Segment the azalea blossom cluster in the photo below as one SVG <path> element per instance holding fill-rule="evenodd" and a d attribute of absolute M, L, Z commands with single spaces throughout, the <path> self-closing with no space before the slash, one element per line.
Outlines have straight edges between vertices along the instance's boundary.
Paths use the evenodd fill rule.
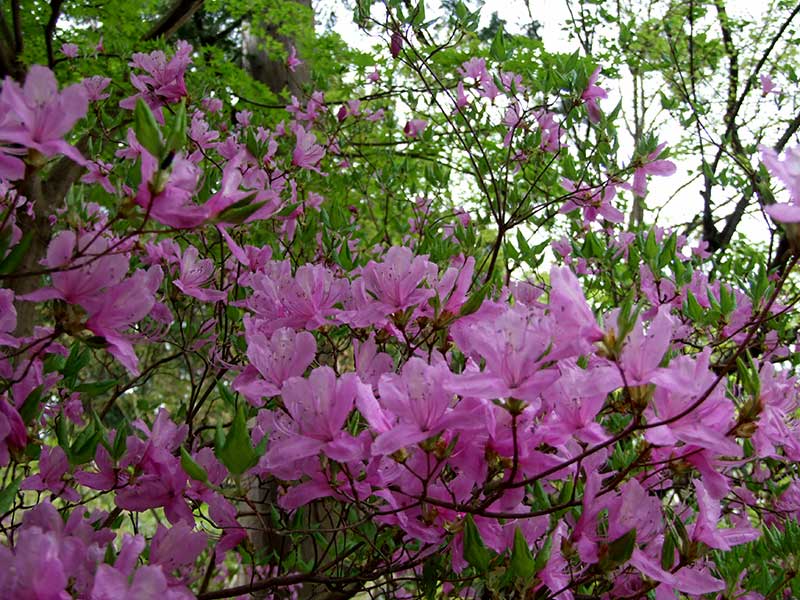
<path fill-rule="evenodd" d="M 657 599 L 746 591 L 720 574 L 713 555 L 758 540 L 764 528 L 799 518 L 800 480 L 786 466 L 800 460 L 799 388 L 793 373 L 779 366 L 787 351 L 767 324 L 789 310 L 780 293 L 788 276 L 765 278 L 758 295 L 711 278 L 698 257 L 681 256 L 677 234 L 655 230 L 640 236 L 613 229 L 622 219 L 620 189 L 644 197 L 648 175 L 669 175 L 676 169 L 656 144 L 601 182 L 555 175 L 566 193 L 556 210 L 588 237 L 605 231 L 614 258 L 640 256 L 634 295 L 609 307 L 589 304 L 586 281 L 602 267 L 599 255 L 580 257 L 566 240 L 555 248 L 564 260 L 525 281 L 484 280 L 484 258 L 458 246 L 472 225 L 468 213 L 458 210 L 439 226 L 456 249 L 443 259 L 421 251 L 412 230 L 400 244 L 367 247 L 354 210 L 342 219 L 353 235 L 342 240 L 326 228 L 311 236 L 312 254 L 293 253 L 311 219 L 331 219 L 324 196 L 309 182 L 324 181 L 330 170 L 350 168 L 344 148 L 348 129 L 378 123 L 385 113 L 354 100 L 333 109 L 320 91 L 288 105 L 284 121 L 265 128 L 246 110 L 224 124 L 219 99 L 190 100 L 185 76 L 193 48 L 182 42 L 171 57 L 160 51 L 133 56 L 129 96 L 116 100 L 126 119 L 112 159 L 88 154 L 66 139 L 92 105 L 109 101 L 108 81 L 88 79 L 60 90 L 53 71 L 33 65 L 22 86 L 7 78 L 0 93 L 0 159 L 1 239 L 0 338 L 0 464 L 4 468 L 0 590 L 6 598 L 217 598 L 311 586 L 382 585 L 397 597 L 416 597 L 431 576 L 443 594 L 470 595 L 500 569 L 508 581 L 549 598 L 570 599 L 588 585 L 605 599 L 654 594 Z M 518 164 L 569 151 L 568 111 L 584 111 L 590 123 L 602 122 L 600 72 L 594 69 L 563 112 L 527 97 L 523 78 L 473 57 L 458 68 L 452 110 L 465 114 L 481 102 L 506 102 L 501 120 L 489 123 L 501 149 Z M 112 201 L 49 214 L 53 232 L 33 274 L 17 270 L 28 239 L 19 222 L 37 210 L 31 184 L 60 156 L 83 167 L 80 186 L 104 192 Z M 113 403 L 160 373 L 176 347 L 185 359 L 193 393 L 180 410 L 165 407 L 112 426 Z M 765 166 L 797 195 L 795 164 L 765 154 Z M 412 118 L 396 135 L 406 143 L 421 142 L 430 123 Z M 337 551 L 316 556 L 302 545 L 320 538 Z M 284 540 L 260 554 L 253 531 Z M 271 246 L 244 235 L 261 227 L 275 236 Z M 746 485 L 770 477 L 787 478 L 782 489 Z M 391 54 L 398 57 L 409 43 L 398 33 L 391 37 Z M 415 205 L 422 232 L 431 209 L 423 198 Z M 20 278 L 35 278 L 37 288 L 19 293 Z M 272 489 L 266 500 L 252 500 L 260 483 Z M 211 395 L 220 396 L 215 415 L 204 409 Z M 775 205 L 773 216 L 789 215 L 795 206 Z M 21 318 L 28 306 L 35 307 L 33 323 Z M 193 386 L 200 372 L 214 381 Z M 757 339 L 761 354 L 747 353 Z M 293 47 L 289 66 L 300 64 Z"/>

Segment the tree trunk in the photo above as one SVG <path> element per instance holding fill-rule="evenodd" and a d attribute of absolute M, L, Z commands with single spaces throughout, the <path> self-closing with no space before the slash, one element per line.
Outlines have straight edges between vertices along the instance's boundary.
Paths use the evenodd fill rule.
<path fill-rule="evenodd" d="M 278 33 L 281 23 L 263 23 L 246 28 L 243 37 L 245 68 L 254 79 L 266 85 L 276 94 L 281 94 L 284 88 L 288 88 L 289 94 L 302 98 L 304 94 L 304 87 L 310 82 L 310 72 L 305 62 L 299 65 L 292 72 L 288 67 L 285 58 L 270 55 L 263 47 L 265 36 L 280 42 L 288 53 L 295 44 L 295 40 L 288 36 Z M 311 0 L 292 0 L 296 3 L 311 9 Z M 303 26 L 314 29 L 313 15 Z"/>

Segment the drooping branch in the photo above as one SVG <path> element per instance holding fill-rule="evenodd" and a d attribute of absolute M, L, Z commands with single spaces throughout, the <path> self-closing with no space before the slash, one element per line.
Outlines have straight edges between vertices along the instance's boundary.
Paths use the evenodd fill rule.
<path fill-rule="evenodd" d="M 154 27 L 143 36 L 143 40 L 148 41 L 154 40 L 160 37 L 168 38 L 176 32 L 203 4 L 203 0 L 176 0 L 171 9 L 158 21 Z"/>

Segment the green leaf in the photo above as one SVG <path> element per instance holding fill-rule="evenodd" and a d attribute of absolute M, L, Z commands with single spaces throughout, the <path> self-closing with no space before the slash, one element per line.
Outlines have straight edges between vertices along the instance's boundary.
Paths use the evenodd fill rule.
<path fill-rule="evenodd" d="M 13 480 L 5 487 L 0 492 L 0 515 L 5 514 L 12 506 L 22 480 L 22 477 L 18 477 Z"/>
<path fill-rule="evenodd" d="M 704 311 L 694 295 L 691 291 L 687 290 L 687 295 L 685 305 L 685 312 L 694 322 L 702 322 Z"/>
<path fill-rule="evenodd" d="M 94 458 L 97 445 L 100 441 L 102 437 L 102 433 L 97 427 L 94 420 L 91 420 L 82 432 L 80 432 L 67 452 L 71 464 L 76 465 L 85 464 Z"/>
<path fill-rule="evenodd" d="M 42 386 L 39 386 L 30 392 L 19 411 L 20 416 L 26 425 L 30 424 L 38 415 L 42 399 Z"/>
<path fill-rule="evenodd" d="M 166 148 L 166 152 L 176 152 L 182 149 L 186 141 L 187 118 L 186 113 L 185 99 L 183 99 L 179 105 L 172 122 L 172 126 L 167 137 Z"/>
<path fill-rule="evenodd" d="M 674 557 L 675 545 L 672 533 L 668 531 L 664 539 L 661 554 L 661 567 L 666 571 L 670 570 L 674 563 Z"/>
<path fill-rule="evenodd" d="M 463 539 L 463 550 L 465 560 L 472 566 L 482 573 L 488 572 L 490 558 L 489 551 L 484 544 L 471 514 L 468 514 L 464 522 Z"/>
<path fill-rule="evenodd" d="M 92 398 L 100 395 L 113 388 L 118 384 L 118 380 L 103 380 L 101 381 L 81 384 L 76 387 L 75 390 Z"/>
<path fill-rule="evenodd" d="M 160 134 L 159 126 L 152 112 L 146 103 L 139 97 L 134 110 L 134 131 L 139 142 L 150 153 L 160 161 L 163 154 L 163 149 Z"/>
<path fill-rule="evenodd" d="M 646 238 L 645 243 L 644 250 L 644 254 L 647 259 L 651 261 L 655 259 L 658 255 L 658 246 L 655 234 L 651 229 Z"/>
<path fill-rule="evenodd" d="M 254 193 L 222 210 L 213 220 L 214 223 L 226 223 L 236 225 L 241 224 L 266 204 L 267 201 L 252 202 L 255 196 Z"/>
<path fill-rule="evenodd" d="M 8 275 L 14 273 L 21 263 L 24 257 L 27 255 L 33 239 L 33 231 L 27 231 L 23 236 L 21 240 L 0 263 L 0 275 Z"/>
<path fill-rule="evenodd" d="M 636 529 L 635 527 L 609 544 L 605 548 L 606 551 L 600 561 L 600 565 L 604 570 L 609 571 L 623 564 L 629 560 L 632 555 L 635 546 L 636 538 Z"/>
<path fill-rule="evenodd" d="M 125 453 L 127 449 L 127 438 L 130 433 L 130 428 L 127 422 L 123 422 L 122 426 L 116 428 L 115 433 L 114 441 L 109 451 L 111 457 L 115 460 L 119 460 Z"/>
<path fill-rule="evenodd" d="M 505 45 L 503 26 L 501 25 L 498 29 L 490 47 L 490 54 L 496 61 L 504 61 L 507 57 L 507 53 Z"/>
<path fill-rule="evenodd" d="M 217 389 L 220 394 L 220 396 L 227 405 L 232 408 L 236 408 L 236 399 L 233 393 L 219 380 L 217 383 Z"/>
<path fill-rule="evenodd" d="M 411 16 L 411 24 L 414 26 L 418 26 L 425 22 L 425 11 L 424 0 L 419 0 L 419 1 L 413 12 Z"/>
<path fill-rule="evenodd" d="M 207 472 L 203 466 L 196 462 L 186 449 L 182 445 L 180 449 L 181 459 L 181 465 L 183 469 L 189 477 L 197 481 L 204 482 L 208 482 L 208 476 Z"/>
<path fill-rule="evenodd" d="M 535 560 L 529 548 L 526 540 L 519 527 L 516 527 L 514 537 L 509 569 L 512 574 L 518 578 L 527 580 L 532 578 L 535 574 Z"/>
<path fill-rule="evenodd" d="M 435 554 L 427 558 L 423 564 L 422 578 L 421 583 L 421 590 L 426 600 L 433 600 L 436 598 L 436 594 L 438 587 L 438 570 L 439 572 L 438 558 Z"/>
<path fill-rule="evenodd" d="M 534 573 L 539 573 L 543 569 L 544 569 L 550 557 L 552 546 L 552 537 L 548 537 L 544 543 L 541 549 L 537 552 L 534 563 Z"/>
<path fill-rule="evenodd" d="M 78 372 L 87 366 L 91 359 L 91 354 L 88 348 L 78 342 L 76 342 L 71 345 L 69 356 L 67 358 L 62 371 L 65 379 L 72 380 L 77 376 Z"/>
<path fill-rule="evenodd" d="M 253 447 L 247 430 L 244 406 L 240 403 L 230 429 L 221 448 L 217 447 L 217 456 L 233 475 L 240 475 L 258 462 L 258 456 Z"/>
<path fill-rule="evenodd" d="M 491 282 L 488 282 L 479 289 L 472 293 L 467 300 L 461 307 L 459 312 L 460 316 L 464 316 L 475 313 L 481 306 L 488 292 L 491 288 Z"/>

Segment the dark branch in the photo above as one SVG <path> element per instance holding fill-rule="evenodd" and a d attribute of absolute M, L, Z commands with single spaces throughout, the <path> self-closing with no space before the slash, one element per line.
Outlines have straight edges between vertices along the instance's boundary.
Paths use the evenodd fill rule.
<path fill-rule="evenodd" d="M 50 4 L 51 12 L 50 17 L 44 29 L 44 37 L 48 61 L 48 66 L 52 69 L 55 63 L 55 58 L 53 48 L 53 39 L 57 23 L 61 13 L 61 7 L 63 3 L 63 0 L 51 0 Z"/>
<path fill-rule="evenodd" d="M 160 37 L 168 38 L 178 30 L 203 4 L 203 0 L 176 0 L 172 7 L 148 33 L 143 36 L 143 40 L 148 41 L 154 40 Z"/>

